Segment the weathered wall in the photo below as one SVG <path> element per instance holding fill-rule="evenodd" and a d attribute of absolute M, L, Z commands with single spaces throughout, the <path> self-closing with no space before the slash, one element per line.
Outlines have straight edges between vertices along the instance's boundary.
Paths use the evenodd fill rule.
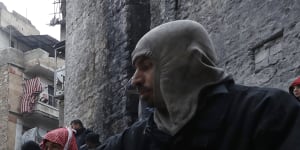
<path fill-rule="evenodd" d="M 20 98 L 23 94 L 23 85 L 22 87 L 23 79 L 23 74 L 22 69 L 11 64 L 9 64 L 8 67 L 8 87 L 7 91 L 8 99 L 8 109 L 10 113 L 9 112 L 8 118 L 9 122 L 8 123 L 8 129 L 7 134 L 9 135 L 8 138 L 8 150 L 10 150 L 14 149 L 16 144 L 14 144 L 18 142 L 18 140 L 16 140 L 16 136 L 18 136 L 16 133 L 17 120 L 19 117 L 18 113 L 20 113 Z"/>
<path fill-rule="evenodd" d="M 2 27 L 6 27 L 10 25 L 13 25 L 18 31 L 24 35 L 38 35 L 41 33 L 31 24 L 30 20 L 29 20 L 21 15 L 14 11 L 12 13 L 8 11 L 2 2 L 0 2 L 0 26 Z"/>
<path fill-rule="evenodd" d="M 18 66 L 23 67 L 24 65 L 24 60 L 23 56 L 24 56 L 23 52 L 17 49 L 13 48 L 5 48 L 7 49 L 0 50 L 0 66 L 8 63 L 11 63 Z"/>
<path fill-rule="evenodd" d="M 19 88 L 21 87 L 16 87 L 12 86 L 12 83 L 20 82 L 20 79 L 13 75 L 21 75 L 18 69 L 13 66 L 15 65 L 23 67 L 23 52 L 19 50 L 12 48 L 8 48 L 6 49 L 0 50 L 0 74 L 1 72 L 0 79 L 0 150 L 5 150 L 10 149 L 15 146 L 14 145 L 10 145 L 15 142 L 15 129 L 13 125 L 11 124 L 15 124 L 16 120 L 16 116 L 14 115 L 9 114 L 9 110 L 10 110 L 15 113 L 19 111 L 19 97 L 22 91 L 23 90 Z M 13 92 L 18 92 L 16 93 Z M 8 135 L 13 135 L 11 136 Z"/>
<path fill-rule="evenodd" d="M 151 1 L 151 26 L 153 27 L 164 22 L 177 19 L 190 19 L 195 20 L 203 24 L 210 34 L 215 45 L 220 61 L 220 65 L 233 75 L 237 82 L 242 84 L 275 87 L 286 90 L 292 79 L 300 75 L 300 19 L 300 0 L 272 0 L 268 1 L 252 0 L 216 1 L 218 0 L 166 0 L 164 1 Z"/>
<path fill-rule="evenodd" d="M 15 149 L 16 135 L 16 129 L 17 117 L 10 114 L 9 117 L 8 127 L 7 131 L 6 131 L 9 136 L 7 138 L 7 145 L 8 149 L 6 150 L 11 150 Z"/>
<path fill-rule="evenodd" d="M 8 69 L 9 76 L 8 77 L 8 97 L 9 111 L 13 112 L 14 113 L 20 113 L 20 98 L 23 94 L 23 84 L 22 86 L 23 80 L 23 70 L 18 67 L 17 67 L 13 65 L 9 64 Z"/>
<path fill-rule="evenodd" d="M 8 145 L 8 113 L 8 91 L 7 93 L 8 87 L 8 65 L 6 64 L 2 64 L 4 65 L 0 65 L 0 104 L 0 150 L 6 150 Z"/>
<path fill-rule="evenodd" d="M 114 0 L 109 1 L 105 0 L 92 0 L 88 1 L 74 0 L 67 0 L 66 9 L 66 70 L 65 107 L 65 124 L 69 124 L 72 119 L 81 119 L 86 126 L 95 130 L 100 133 L 102 139 L 121 130 L 133 122 L 136 118 L 136 109 L 132 110 L 129 106 L 135 105 L 137 109 L 137 98 L 130 100 L 126 97 L 125 86 L 132 73 L 130 57 L 131 52 L 138 39 L 149 29 L 150 19 L 149 2 L 145 1 L 127 0 L 126 1 Z"/>
<path fill-rule="evenodd" d="M 132 69 L 130 65 L 130 53 L 139 37 L 150 27 L 152 28 L 164 22 L 179 19 L 191 19 L 202 23 L 211 35 L 220 59 L 219 64 L 240 83 L 248 85 L 254 85 L 276 87 L 286 90 L 291 80 L 300 74 L 300 32 L 300 0 L 270 0 L 266 1 L 254 0 L 226 0 L 222 1 L 212 0 L 153 0 L 149 1 L 119 0 L 104 1 L 106 0 L 76 1 L 67 0 L 66 14 L 66 76 L 65 123 L 69 123 L 72 119 L 79 118 L 89 127 L 93 127 L 104 138 L 121 130 L 131 122 L 130 111 L 136 104 L 128 103 L 129 99 L 125 95 L 124 86 L 132 74 Z"/>

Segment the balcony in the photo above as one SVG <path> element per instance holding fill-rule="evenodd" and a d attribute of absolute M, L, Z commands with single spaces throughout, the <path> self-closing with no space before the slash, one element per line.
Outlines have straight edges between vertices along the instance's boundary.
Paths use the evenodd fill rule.
<path fill-rule="evenodd" d="M 48 85 L 47 83 L 43 81 L 39 81 L 42 88 L 41 92 L 32 93 L 37 95 L 36 96 L 35 104 L 31 111 L 23 114 L 24 119 L 35 124 L 43 124 L 43 126 L 48 126 L 49 124 L 49 127 L 58 125 L 59 112 L 58 105 L 58 100 L 54 98 L 53 93 L 54 93 L 54 89 L 52 85 Z M 36 78 L 35 78 L 31 80 L 36 80 Z M 30 87 L 34 88 L 34 85 Z M 28 82 L 32 82 L 34 81 L 30 81 Z M 29 85 L 33 85 L 35 84 L 31 84 Z"/>
<path fill-rule="evenodd" d="M 32 50 L 31 50 L 24 53 L 24 61 L 25 69 L 24 73 L 34 76 L 42 76 L 47 78 L 48 79 L 53 80 L 54 76 L 54 72 L 56 65 L 55 58 L 51 57 L 49 57 L 49 53 L 39 48 L 36 49 Z"/>
<path fill-rule="evenodd" d="M 32 123 L 33 124 L 43 124 L 43 126 L 50 126 L 48 127 L 58 126 L 58 122 L 59 112 L 58 108 L 54 107 L 57 106 L 57 103 L 54 104 L 52 102 L 53 106 L 52 106 L 48 103 L 43 102 L 39 100 L 40 101 L 37 101 L 34 108 L 31 113 L 29 113 L 23 114 L 24 119 L 28 122 Z"/>
<path fill-rule="evenodd" d="M 48 116 L 50 118 L 58 119 L 59 113 L 58 109 L 55 107 L 53 107 L 58 105 L 53 103 L 51 104 L 55 106 L 48 105 L 50 104 L 48 103 L 49 104 L 39 101 L 36 104 L 34 109 L 33 110 L 33 111 L 38 112 L 44 115 L 44 116 Z"/>

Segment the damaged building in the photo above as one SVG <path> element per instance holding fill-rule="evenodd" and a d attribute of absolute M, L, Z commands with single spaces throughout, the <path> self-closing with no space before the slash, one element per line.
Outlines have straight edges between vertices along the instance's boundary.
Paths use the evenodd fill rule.
<path fill-rule="evenodd" d="M 55 46 L 59 41 L 47 35 L 40 35 L 39 31 L 32 25 L 30 21 L 16 12 L 9 12 L 3 3 L 0 3 L 0 88 L 0 149 L 5 150 L 20 149 L 21 144 L 28 140 L 33 140 L 37 142 L 41 141 L 42 137 L 46 132 L 59 126 L 59 101 L 54 98 L 54 82 L 55 70 L 64 66 L 64 59 L 55 56 Z"/>

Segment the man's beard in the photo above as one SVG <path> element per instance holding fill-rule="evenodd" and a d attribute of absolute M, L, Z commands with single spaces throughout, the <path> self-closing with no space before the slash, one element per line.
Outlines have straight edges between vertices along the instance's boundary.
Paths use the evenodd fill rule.
<path fill-rule="evenodd" d="M 163 113 L 167 112 L 167 109 L 165 103 L 162 101 L 156 101 L 158 100 L 154 99 L 154 96 L 150 97 L 151 96 L 144 97 L 146 96 L 141 96 L 140 99 L 141 100 L 145 102 L 146 102 L 147 106 L 147 107 L 154 108 L 159 111 Z"/>
<path fill-rule="evenodd" d="M 147 107 L 152 107 L 150 108 L 156 107 L 154 105 L 153 98 L 150 98 L 150 96 L 141 96 L 140 99 L 146 103 Z"/>

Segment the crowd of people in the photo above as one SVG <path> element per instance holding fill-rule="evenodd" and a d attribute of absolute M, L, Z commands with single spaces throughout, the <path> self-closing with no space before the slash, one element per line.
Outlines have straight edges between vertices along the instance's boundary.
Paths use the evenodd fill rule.
<path fill-rule="evenodd" d="M 95 149 L 100 150 L 184 150 L 198 149 L 221 150 L 292 150 L 300 148 L 300 102 L 300 77 L 293 81 L 289 88 L 290 93 L 274 88 L 253 87 L 236 84 L 231 76 L 221 68 L 217 66 L 217 59 L 215 50 L 211 40 L 206 30 L 200 23 L 190 20 L 178 20 L 162 24 L 152 29 L 140 39 L 132 53 L 132 63 L 136 70 L 131 80 L 132 84 L 138 91 L 141 101 L 146 102 L 152 109 L 148 118 L 138 121 L 121 133 L 111 137 L 102 144 L 98 141 L 100 136 L 85 128 L 80 120 L 72 120 L 71 125 L 73 131 L 69 128 L 61 128 L 48 132 L 40 145 L 42 150 L 54 149 L 75 150 Z M 23 145 L 34 147 L 33 143 L 27 143 Z"/>
<path fill-rule="evenodd" d="M 85 128 L 82 123 L 81 120 L 77 119 L 75 120 L 74 120 L 70 123 L 71 127 L 59 128 L 50 131 L 45 134 L 41 143 L 39 144 L 33 141 L 28 141 L 22 145 L 21 150 L 93 150 L 97 148 L 101 143 L 99 140 L 99 134 L 95 133 L 91 130 Z"/>

